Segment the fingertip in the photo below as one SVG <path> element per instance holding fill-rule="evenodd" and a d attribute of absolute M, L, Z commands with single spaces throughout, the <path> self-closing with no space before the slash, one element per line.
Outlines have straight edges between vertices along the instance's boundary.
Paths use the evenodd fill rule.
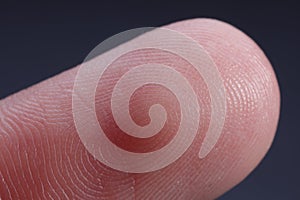
<path fill-rule="evenodd" d="M 19 181 L 24 187 L 30 184 L 33 188 L 35 182 L 28 178 L 26 182 L 15 176 L 13 167 L 21 171 L 27 171 L 26 177 L 30 177 L 34 180 L 41 180 L 51 198 L 63 195 L 70 198 L 74 192 L 78 197 L 99 198 L 118 198 L 122 197 L 144 199 L 148 198 L 159 199 L 214 199 L 241 181 L 252 171 L 265 155 L 271 144 L 276 130 L 279 114 L 280 98 L 278 84 L 269 60 L 255 42 L 239 30 L 228 24 L 214 19 L 192 19 L 164 26 L 181 34 L 179 39 L 186 40 L 192 39 L 190 45 L 176 46 L 180 52 L 188 52 L 194 60 L 205 60 L 207 65 L 201 68 L 200 72 L 186 58 L 182 58 L 172 52 L 146 48 L 137 50 L 121 56 L 109 65 L 100 78 L 95 78 L 98 84 L 94 90 L 96 94 L 89 95 L 96 104 L 88 107 L 90 101 L 85 101 L 78 111 L 81 121 L 82 129 L 89 133 L 88 125 L 99 126 L 90 121 L 86 114 L 93 111 L 92 115 L 105 133 L 101 139 L 108 141 L 99 149 L 103 160 L 99 160 L 87 147 L 92 144 L 99 144 L 98 137 L 90 137 L 91 144 L 88 144 L 79 137 L 78 126 L 74 121 L 74 92 L 73 87 L 76 82 L 79 68 L 74 69 L 38 85 L 14 97 L 14 101 L 7 101 L 14 113 L 7 116 L 10 124 L 22 124 L 22 129 L 11 129 L 5 125 L 1 131 L 9 136 L 18 131 L 20 140 L 26 136 L 26 140 L 31 141 L 34 147 L 28 148 L 25 143 L 20 143 L 26 152 L 20 155 L 25 158 L 20 166 L 17 162 L 10 162 L 11 169 L 6 170 L 4 162 L 0 164 L 0 179 L 2 172 L 9 191 L 18 196 L 30 197 L 30 192 L 21 192 L 9 181 L 10 176 Z M 143 137 L 135 138 L 120 129 L 135 122 L 138 126 L 133 126 L 126 131 L 137 130 L 151 123 L 155 117 L 166 121 L 158 137 L 147 133 Z M 182 139 L 167 153 L 157 153 L 155 159 L 149 160 L 140 157 L 131 163 L 135 154 L 156 151 L 171 143 L 183 123 L 184 116 L 186 120 Z M 135 67 L 144 63 L 160 63 L 145 74 Z M 131 85 L 148 80 L 151 74 L 162 84 L 151 81 L 137 89 Z M 127 113 L 132 120 L 119 126 L 113 115 L 121 115 L 120 122 Z M 122 84 L 119 79 L 128 81 L 119 88 L 121 93 L 113 96 L 116 84 Z M 85 86 L 90 84 L 92 77 L 86 76 L 88 80 L 78 91 L 87 92 Z M 129 90 L 133 92 L 125 106 L 121 102 L 128 96 Z M 20 147 L 8 147 L 11 152 L 20 152 Z M 172 155 L 184 149 L 184 153 L 178 157 Z M 34 146 L 40 144 L 37 148 L 42 152 L 36 155 Z M 22 170 L 27 163 L 30 163 L 30 170 Z M 110 148 L 105 148 L 109 141 L 115 144 Z M 77 100 L 81 101 L 87 93 L 82 93 Z M 161 124 L 155 123 L 153 127 L 160 130 Z M 129 79 L 124 75 L 134 68 L 136 70 L 128 74 Z M 30 155 L 35 159 L 28 160 L 26 155 Z M 39 175 L 28 172 L 37 170 Z M 17 146 L 18 141 L 10 138 Z M 42 125 L 35 119 L 42 119 Z M 149 68 L 143 64 L 142 70 Z M 151 107 L 158 103 L 160 107 Z M 124 107 L 128 108 L 128 113 L 124 111 Z M 213 72 L 209 67 L 216 68 Z M 158 68 L 165 67 L 164 71 Z M 172 83 L 167 85 L 166 80 Z M 119 147 L 123 151 L 117 151 Z M 4 155 L 7 159 L 10 155 Z M 174 161 L 167 164 L 169 160 Z"/>

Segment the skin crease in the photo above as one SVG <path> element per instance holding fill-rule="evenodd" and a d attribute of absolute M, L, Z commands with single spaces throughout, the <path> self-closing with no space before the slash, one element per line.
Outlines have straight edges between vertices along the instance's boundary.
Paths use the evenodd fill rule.
<path fill-rule="evenodd" d="M 214 61 L 222 77 L 226 91 L 227 111 L 223 132 L 216 146 L 204 159 L 199 160 L 198 153 L 210 120 L 210 113 L 207 87 L 201 77 L 190 75 L 199 84 L 201 108 L 201 124 L 197 136 L 192 145 L 179 160 L 169 166 L 158 171 L 142 174 L 130 174 L 114 170 L 100 163 L 89 154 L 80 140 L 74 125 L 72 113 L 72 91 L 74 81 L 78 68 L 72 69 L 32 87 L 0 101 L 0 199 L 205 199 L 213 199 L 218 197 L 241 181 L 257 166 L 268 150 L 272 142 L 278 121 L 280 102 L 280 96 L 276 78 L 268 60 L 260 48 L 247 36 L 237 29 L 223 22 L 209 19 L 194 19 L 173 23 L 166 27 L 182 33 L 192 38 L 201 44 Z M 130 107 L 133 119 L 139 124 L 148 124 L 147 107 L 155 102 L 161 102 L 172 112 L 178 112 L 176 98 L 169 92 L 155 85 L 149 85 L 136 91 L 132 98 Z M 170 135 L 162 135 L 160 140 L 149 140 L 144 145 L 139 146 L 133 141 L 125 143 L 117 139 L 113 132 L 108 133 L 108 137 L 128 150 L 139 152 L 152 151 L 164 145 L 173 137 L 172 133 L 176 131 L 176 116 L 164 127 Z M 96 94 L 96 107 L 101 105 L 101 93 L 105 94 L 107 90 L 99 83 Z M 133 61 L 141 52 L 136 53 L 123 58 L 123 62 Z M 169 62 L 166 57 L 156 52 L 151 53 L 157 53 L 157 58 L 165 62 Z M 145 99 L 146 90 L 153 91 L 153 98 Z M 145 112 L 134 111 L 135 106 L 145 108 Z M 97 109 L 97 115 L 101 120 L 101 112 Z M 163 91 L 163 99 L 158 91 Z"/>

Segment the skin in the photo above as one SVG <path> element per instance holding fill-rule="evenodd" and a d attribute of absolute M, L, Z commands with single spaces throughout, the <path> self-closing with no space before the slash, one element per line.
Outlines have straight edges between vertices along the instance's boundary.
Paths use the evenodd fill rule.
<path fill-rule="evenodd" d="M 222 134 L 217 144 L 207 157 L 199 160 L 198 153 L 210 120 L 209 100 L 207 100 L 207 87 L 201 78 L 195 76 L 204 97 L 200 97 L 202 104 L 201 125 L 197 136 L 192 145 L 179 160 L 167 167 L 155 172 L 136 174 L 122 172 L 111 169 L 95 159 L 84 147 L 76 131 L 72 114 L 72 90 L 78 67 L 65 72 L 43 82 L 0 101 L 0 199 L 205 199 L 215 199 L 243 180 L 257 165 L 265 155 L 271 145 L 276 129 L 279 115 L 280 99 L 278 84 L 271 65 L 261 49 L 247 36 L 237 29 L 225 23 L 216 20 L 206 19 L 194 19 L 173 23 L 165 27 L 185 34 L 200 43 L 211 57 L 217 66 L 223 80 L 226 91 L 227 110 L 225 123 Z M 165 105 L 170 111 L 177 112 L 176 100 L 172 94 L 156 86 L 139 89 L 133 96 L 130 107 L 133 111 L 135 106 L 148 106 L 158 101 Z M 129 142 L 119 142 L 123 149 L 139 152 L 157 149 L 164 145 L 172 136 L 167 134 L 160 140 L 153 140 L 142 146 Z M 149 119 L 145 113 L 137 111 L 131 117 L 140 125 L 146 124 Z M 98 86 L 96 96 L 96 106 L 102 104 L 97 99 L 97 95 L 107 93 L 106 89 Z M 144 97 L 146 88 L 155 94 L 149 101 Z M 170 122 L 166 126 L 166 130 L 171 130 L 176 124 Z M 118 142 L 116 136 L 109 132 L 108 136 L 113 141 Z M 164 100 L 161 96 L 162 92 L 168 96 Z M 97 110 L 97 117 L 101 118 L 101 112 Z M 129 62 L 133 57 L 123 58 Z"/>

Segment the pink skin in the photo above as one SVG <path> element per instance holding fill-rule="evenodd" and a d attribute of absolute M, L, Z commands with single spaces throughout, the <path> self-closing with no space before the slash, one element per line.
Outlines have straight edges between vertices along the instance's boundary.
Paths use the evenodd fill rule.
<path fill-rule="evenodd" d="M 158 171 L 142 174 L 132 174 L 116 171 L 100 163 L 89 154 L 80 140 L 75 128 L 72 116 L 72 91 L 74 81 L 78 67 L 70 70 L 0 101 L 0 199 L 151 199 L 213 199 L 219 196 L 240 182 L 254 169 L 264 156 L 270 147 L 276 130 L 279 115 L 280 97 L 277 81 L 270 63 L 260 48 L 247 36 L 235 28 L 223 22 L 207 19 L 195 19 L 174 23 L 166 27 L 185 34 L 200 43 L 212 58 L 221 74 L 226 89 L 227 111 L 225 124 L 222 135 L 214 149 L 202 160 L 197 156 L 210 120 L 210 109 L 207 87 L 201 77 L 193 77 L 201 90 L 198 94 L 201 107 L 201 124 L 198 135 L 192 145 L 179 160 L 169 166 Z M 155 85 L 149 85 L 140 89 L 132 96 L 130 108 L 133 119 L 140 125 L 147 124 L 149 119 L 145 112 L 135 111 L 135 107 L 139 108 L 144 107 L 147 114 L 148 107 L 154 103 L 160 102 L 165 105 L 167 111 L 178 113 L 178 103 L 172 94 L 159 86 Z M 162 132 L 168 131 L 169 135 L 159 133 L 156 139 L 148 139 L 141 145 L 138 140 L 132 140 L 125 136 L 126 143 L 119 140 L 112 130 L 107 136 L 125 149 L 138 152 L 151 151 L 159 148 L 167 143 L 175 134 L 177 121 L 176 114 L 169 114 L 169 118 Z M 96 107 L 105 103 L 97 98 L 106 93 L 107 89 L 99 84 L 97 90 Z M 145 101 L 146 90 L 153 92 L 153 97 Z M 128 61 L 133 60 L 138 53 L 123 59 Z M 97 115 L 100 122 L 104 114 L 98 111 Z M 170 62 L 162 55 L 157 55 L 165 62 Z M 160 97 L 160 91 L 165 94 L 164 98 Z M 195 75 L 190 73 L 191 78 Z"/>

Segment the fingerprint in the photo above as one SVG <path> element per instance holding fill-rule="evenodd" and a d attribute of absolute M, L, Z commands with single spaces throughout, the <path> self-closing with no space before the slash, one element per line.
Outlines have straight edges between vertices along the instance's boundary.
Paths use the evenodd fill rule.
<path fill-rule="evenodd" d="M 209 100 L 210 120 L 202 144 L 199 148 L 199 158 L 204 158 L 215 146 L 221 134 L 225 119 L 226 109 L 226 102 L 224 85 L 217 68 L 213 61 L 200 44 L 188 37 L 178 32 L 163 28 L 155 28 L 151 31 L 147 28 L 140 28 L 123 32 L 113 37 L 112 41 L 146 30 L 145 33 L 82 64 L 79 69 L 74 84 L 72 109 L 76 129 L 83 144 L 92 155 L 103 164 L 116 170 L 132 173 L 142 173 L 155 171 L 168 166 L 177 161 L 190 147 L 198 134 L 202 121 L 201 112 L 204 106 L 201 97 L 206 96 Z M 207 91 L 202 91 L 203 87 L 199 87 L 201 80 L 205 83 Z M 91 52 L 101 48 L 101 43 Z"/>

